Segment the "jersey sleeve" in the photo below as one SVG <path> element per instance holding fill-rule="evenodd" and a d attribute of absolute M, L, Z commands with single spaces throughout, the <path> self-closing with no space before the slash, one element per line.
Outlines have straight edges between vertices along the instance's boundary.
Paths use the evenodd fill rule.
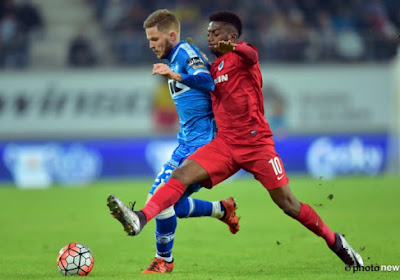
<path fill-rule="evenodd" d="M 256 64 L 258 61 L 258 53 L 257 51 L 252 45 L 248 44 L 238 44 L 235 49 L 234 52 L 240 56 L 244 63 L 252 65 Z"/>
<path fill-rule="evenodd" d="M 181 83 L 185 84 L 191 88 L 200 90 L 205 91 L 213 91 L 215 86 L 214 81 L 209 71 L 209 66 L 207 62 L 198 53 L 193 51 L 194 52 L 187 52 L 185 56 L 181 56 L 184 61 L 182 61 L 186 73 L 180 73 L 182 77 Z"/>
<path fill-rule="evenodd" d="M 185 74 L 181 74 L 182 78 L 181 84 L 182 83 L 192 88 L 197 89 L 204 91 L 213 91 L 215 87 L 215 85 L 214 81 L 209 73 L 199 72 L 195 75 Z"/>

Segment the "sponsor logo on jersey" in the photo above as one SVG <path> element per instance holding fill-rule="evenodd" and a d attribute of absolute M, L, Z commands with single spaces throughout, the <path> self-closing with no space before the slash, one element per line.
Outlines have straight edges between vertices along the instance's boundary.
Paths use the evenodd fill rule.
<path fill-rule="evenodd" d="M 222 70 L 224 65 L 224 61 L 222 61 L 218 66 L 218 70 L 221 71 Z"/>
<path fill-rule="evenodd" d="M 196 66 L 197 68 L 202 67 L 204 67 L 204 61 L 199 57 L 193 57 L 189 59 L 188 60 L 188 66 L 191 67 Z"/>
<path fill-rule="evenodd" d="M 214 83 L 216 84 L 228 81 L 228 74 L 224 74 L 219 76 L 218 76 L 214 79 Z"/>

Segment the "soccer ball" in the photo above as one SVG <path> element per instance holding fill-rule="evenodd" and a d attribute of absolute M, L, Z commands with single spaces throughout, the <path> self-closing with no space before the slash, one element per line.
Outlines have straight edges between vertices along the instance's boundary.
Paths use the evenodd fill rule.
<path fill-rule="evenodd" d="M 59 252 L 57 256 L 57 265 L 62 275 L 67 276 L 87 276 L 93 268 L 94 262 L 93 256 L 89 248 L 82 244 L 78 243 L 69 243 L 62 248 Z"/>

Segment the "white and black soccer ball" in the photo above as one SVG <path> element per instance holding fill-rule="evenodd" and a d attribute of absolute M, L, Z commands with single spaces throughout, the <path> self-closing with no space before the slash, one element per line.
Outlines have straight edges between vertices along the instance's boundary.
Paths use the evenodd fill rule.
<path fill-rule="evenodd" d="M 67 276 L 87 276 L 93 268 L 94 262 L 93 256 L 89 248 L 82 244 L 78 243 L 69 243 L 62 248 L 59 252 L 57 256 L 57 265 L 62 275 Z"/>

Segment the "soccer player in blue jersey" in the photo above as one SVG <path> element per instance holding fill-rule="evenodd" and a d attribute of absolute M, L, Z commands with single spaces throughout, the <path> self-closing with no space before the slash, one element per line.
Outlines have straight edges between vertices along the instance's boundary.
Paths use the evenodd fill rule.
<path fill-rule="evenodd" d="M 158 63 L 153 65 L 153 75 L 161 75 L 168 78 L 170 93 L 176 107 L 179 116 L 180 128 L 178 135 L 179 144 L 173 153 L 170 160 L 165 164 L 156 179 L 148 195 L 148 201 L 158 189 L 165 184 L 173 170 L 177 167 L 198 148 L 211 141 L 216 131 L 212 109 L 210 93 L 214 88 L 214 81 L 210 74 L 208 60 L 205 56 L 196 46 L 180 40 L 180 23 L 176 16 L 165 9 L 154 11 L 144 22 L 144 27 L 150 48 L 154 51 L 159 59 L 167 59 L 168 64 Z M 163 211 L 156 216 L 156 242 L 157 252 L 155 258 L 148 268 L 142 272 L 143 274 L 172 272 L 173 268 L 172 248 L 177 224 L 177 218 L 208 216 L 218 218 L 229 226 L 229 230 L 234 234 L 239 230 L 239 219 L 235 213 L 236 205 L 232 197 L 220 201 L 212 202 L 189 198 L 192 193 L 198 191 L 201 187 L 198 183 L 189 187 L 182 198 L 173 206 Z M 113 216 L 121 222 L 127 232 L 130 232 L 129 217 L 125 215 L 127 206 L 120 201 L 115 195 L 109 195 L 108 200 L 108 205 Z"/>

